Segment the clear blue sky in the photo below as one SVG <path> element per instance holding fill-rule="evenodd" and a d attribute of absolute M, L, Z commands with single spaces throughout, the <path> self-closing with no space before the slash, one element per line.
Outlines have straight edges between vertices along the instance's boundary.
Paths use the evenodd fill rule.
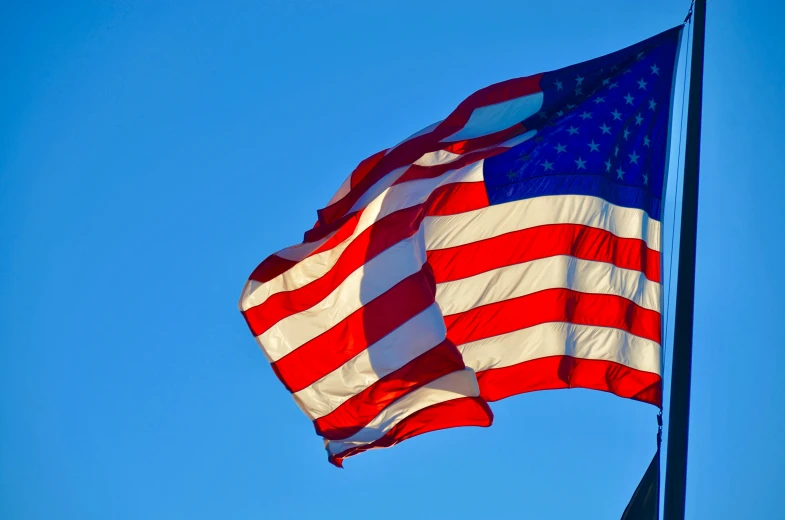
<path fill-rule="evenodd" d="M 550 70 L 613 51 L 682 22 L 687 0 L 413 2 L 103 2 L 4 2 L 0 10 L 0 512 L 2 519 L 429 518 L 617 519 L 654 452 L 655 408 L 601 393 L 577 390 L 533 393 L 494 404 L 495 426 L 440 431 L 351 459 L 341 471 L 327 464 L 320 439 L 271 372 L 235 307 L 245 278 L 264 256 L 296 241 L 357 161 L 441 118 L 472 91 L 496 81 Z M 709 1 L 688 504 L 688 516 L 697 519 L 780 518 L 785 471 L 785 341 L 778 326 L 785 311 L 782 275 L 785 172 L 785 36 L 781 1 Z"/>

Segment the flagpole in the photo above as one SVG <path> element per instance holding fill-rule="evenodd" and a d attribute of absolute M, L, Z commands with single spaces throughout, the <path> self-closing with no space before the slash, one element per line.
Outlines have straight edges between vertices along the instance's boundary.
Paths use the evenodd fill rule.
<path fill-rule="evenodd" d="M 688 116 L 683 185 L 683 192 L 675 318 L 667 453 L 664 510 L 664 520 L 683 520 L 685 511 L 691 373 L 693 330 L 696 248 L 702 103 L 706 0 L 694 0 L 693 29 Z"/>

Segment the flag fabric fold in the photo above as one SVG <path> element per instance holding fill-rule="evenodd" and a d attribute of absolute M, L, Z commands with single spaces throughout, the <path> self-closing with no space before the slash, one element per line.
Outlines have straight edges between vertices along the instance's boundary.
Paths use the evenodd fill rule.
<path fill-rule="evenodd" d="M 469 96 L 447 118 L 362 161 L 318 215 L 318 221 L 301 243 L 269 256 L 253 271 L 243 290 L 239 308 L 275 372 L 323 438 L 332 463 L 369 449 L 390 446 L 415 435 L 454 426 L 490 426 L 493 416 L 487 402 L 534 390 L 578 387 L 601 390 L 660 406 L 662 397 L 661 338 L 661 213 L 667 163 L 671 99 L 681 26 L 609 55 L 551 72 L 491 85 Z"/>

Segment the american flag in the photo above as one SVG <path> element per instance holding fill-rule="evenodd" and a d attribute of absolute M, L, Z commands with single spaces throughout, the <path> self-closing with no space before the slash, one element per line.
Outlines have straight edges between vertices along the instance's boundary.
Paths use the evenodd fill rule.
<path fill-rule="evenodd" d="M 242 292 L 239 308 L 275 372 L 324 439 L 330 462 L 340 466 L 344 458 L 372 448 L 388 447 L 415 435 L 449 427 L 492 424 L 489 402 L 535 390 L 581 387 L 599 390 L 661 406 L 661 215 L 668 155 L 670 109 L 681 26 L 609 55 L 555 71 L 493 84 L 469 96 L 447 118 L 362 161 L 318 215 L 318 221 L 301 243 L 269 256 L 252 273 Z"/>

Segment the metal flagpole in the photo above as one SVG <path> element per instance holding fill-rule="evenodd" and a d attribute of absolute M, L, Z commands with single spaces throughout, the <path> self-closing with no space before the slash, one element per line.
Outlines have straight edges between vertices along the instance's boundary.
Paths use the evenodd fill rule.
<path fill-rule="evenodd" d="M 693 30 L 687 131 L 683 183 L 683 192 L 674 334 L 667 454 L 664 511 L 664 520 L 684 520 L 685 509 L 690 395 L 692 354 L 696 248 L 702 101 L 706 0 L 694 0 Z"/>

